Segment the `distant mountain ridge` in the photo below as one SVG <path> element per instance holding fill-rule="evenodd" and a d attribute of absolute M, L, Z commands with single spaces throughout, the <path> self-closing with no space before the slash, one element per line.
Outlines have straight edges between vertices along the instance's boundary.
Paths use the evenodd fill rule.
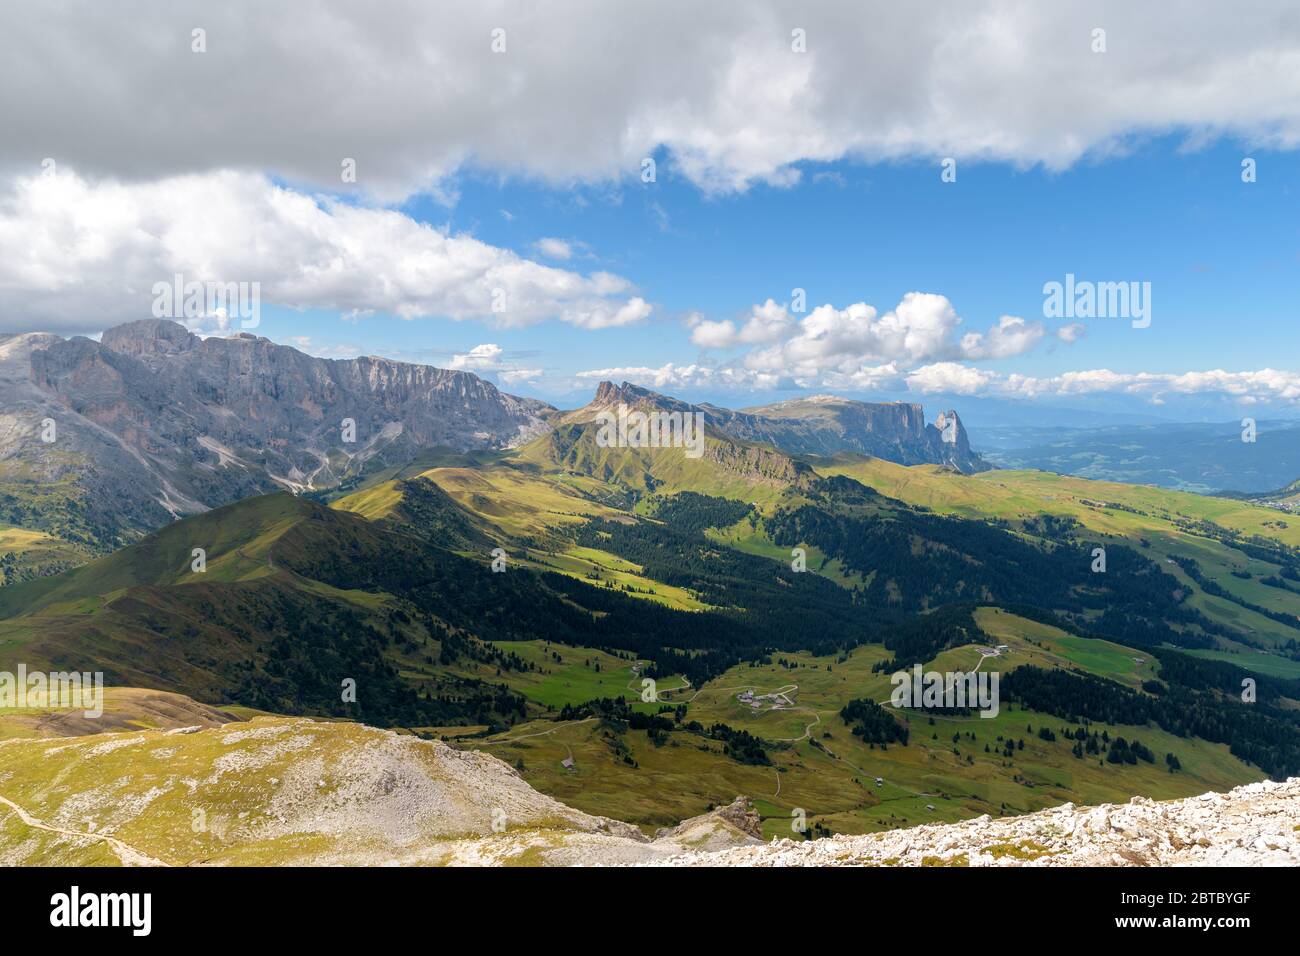
<path fill-rule="evenodd" d="M 668 411 L 700 411 L 709 427 L 733 440 L 771 445 L 788 454 L 828 456 L 845 453 L 864 454 L 906 465 L 939 463 L 969 474 L 991 468 L 971 447 L 965 428 L 955 410 L 942 411 L 933 424 L 926 424 L 923 406 L 913 403 L 868 403 L 827 395 L 795 399 L 766 406 L 734 410 L 706 403 L 695 405 L 625 382 L 620 386 L 603 380 L 591 404 L 562 416 L 561 421 L 589 421 L 597 411 L 625 404 L 629 406 L 650 405 Z"/>
<path fill-rule="evenodd" d="M 926 424 L 923 406 L 916 403 L 868 403 L 827 395 L 818 395 L 745 410 L 752 417 L 766 423 L 772 441 L 793 452 L 826 455 L 854 452 L 905 464 L 944 464 L 966 473 L 989 470 L 989 466 L 972 450 L 967 433 L 956 411 L 951 409 L 941 411 L 933 424 Z"/>

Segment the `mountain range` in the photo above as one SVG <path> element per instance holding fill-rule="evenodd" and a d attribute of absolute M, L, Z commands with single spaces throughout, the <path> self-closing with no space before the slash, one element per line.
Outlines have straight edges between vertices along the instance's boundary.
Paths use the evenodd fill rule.
<path fill-rule="evenodd" d="M 703 411 L 710 431 L 738 443 L 770 445 L 792 454 L 864 453 L 903 463 L 941 462 L 967 472 L 984 469 L 953 410 L 927 425 L 920 405 L 871 404 L 824 397 L 737 412 L 709 405 L 692 406 L 628 384 L 601 383 L 590 406 L 567 415 L 538 400 L 508 395 L 472 373 L 368 357 L 344 360 L 319 359 L 253 334 L 200 338 L 173 321 L 143 320 L 108 329 L 99 342 L 32 332 L 0 339 L 0 523 L 43 532 L 95 553 L 119 546 L 175 518 L 280 488 L 299 494 L 345 487 L 432 449 L 491 451 L 521 446 L 563 424 L 619 403 Z"/>

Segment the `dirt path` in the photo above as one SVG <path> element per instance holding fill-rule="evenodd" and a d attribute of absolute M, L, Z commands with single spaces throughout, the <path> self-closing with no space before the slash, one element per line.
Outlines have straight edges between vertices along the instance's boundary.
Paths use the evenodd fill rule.
<path fill-rule="evenodd" d="M 128 866 L 168 866 L 169 864 L 150 856 L 122 841 L 110 836 L 87 831 L 81 831 L 52 826 L 31 815 L 23 807 L 0 795 L 0 802 L 14 811 L 26 826 L 67 836 L 104 841 L 108 844 L 123 865 Z"/>
<path fill-rule="evenodd" d="M 682 677 L 683 684 L 677 687 L 660 689 L 656 686 L 656 702 L 672 703 L 672 699 L 664 696 L 691 689 L 692 685 L 688 678 Z M 640 670 L 633 669 L 633 675 L 626 688 L 640 695 L 641 687 L 639 683 L 643 678 Z M 637 667 L 651 663 L 650 661 L 638 661 L 632 666 Z M 694 695 L 690 700 L 685 702 L 688 703 L 694 700 Z M 698 696 L 698 690 L 695 696 Z"/>
<path fill-rule="evenodd" d="M 804 732 L 801 736 L 793 738 L 771 738 L 776 742 L 798 742 L 810 738 L 812 729 L 821 723 L 821 719 L 820 712 L 807 708 L 798 708 L 788 711 L 792 713 L 812 713 L 815 717 L 814 721 L 806 725 Z"/>
<path fill-rule="evenodd" d="M 585 723 L 598 719 L 594 717 L 590 717 L 581 720 L 564 722 L 551 729 L 529 734 L 525 734 L 515 737 L 503 738 L 495 740 L 486 740 L 482 742 L 487 745 L 493 745 L 512 742 L 520 740 L 552 734 L 559 730 L 579 724 Z"/>

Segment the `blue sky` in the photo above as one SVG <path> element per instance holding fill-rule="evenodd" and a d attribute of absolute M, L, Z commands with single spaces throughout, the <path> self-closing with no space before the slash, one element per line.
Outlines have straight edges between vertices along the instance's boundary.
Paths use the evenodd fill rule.
<path fill-rule="evenodd" d="M 742 320 L 752 306 L 769 298 L 785 302 L 795 287 L 805 288 L 810 306 L 864 301 L 886 311 L 912 290 L 946 295 L 967 327 L 980 330 L 1004 314 L 1042 321 L 1043 283 L 1070 274 L 1099 281 L 1149 281 L 1152 285 L 1152 324 L 1140 330 L 1121 319 L 1093 319 L 1080 339 L 981 364 L 1038 377 L 1097 367 L 1130 373 L 1263 368 L 1300 352 L 1295 296 L 1300 286 L 1300 212 L 1294 156 L 1227 143 L 1190 151 L 1174 137 L 1144 142 L 1122 156 L 1081 163 L 1061 172 L 990 162 L 958 162 L 956 182 L 942 183 L 936 162 L 802 164 L 800 182 L 792 187 L 757 186 L 742 194 L 711 197 L 661 163 L 657 182 L 563 188 L 473 173 L 460 176 L 453 205 L 421 195 L 401 206 L 412 218 L 535 258 L 537 241 L 553 236 L 571 244 L 572 256 L 558 263 L 580 272 L 607 270 L 628 278 L 655 307 L 652 317 L 630 327 L 585 330 L 554 320 L 519 329 L 435 318 L 404 320 L 378 315 L 348 322 L 326 312 L 271 311 L 259 332 L 280 340 L 304 335 L 321 354 L 362 350 L 442 364 L 484 342 L 501 346 L 508 360 L 546 371 L 542 379 L 515 389 L 558 401 L 574 400 L 573 375 L 589 369 L 727 362 L 743 350 L 704 350 L 692 343 L 685 316 Z M 720 402 L 791 396 L 778 391 L 686 387 L 676 391 Z M 1243 183 L 1240 163 L 1247 154 L 1256 160 L 1256 182 Z"/>

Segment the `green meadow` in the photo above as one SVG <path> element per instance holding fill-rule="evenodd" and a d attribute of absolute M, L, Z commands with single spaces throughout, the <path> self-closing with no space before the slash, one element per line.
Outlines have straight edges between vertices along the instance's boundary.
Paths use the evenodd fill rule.
<path fill-rule="evenodd" d="M 1175 737 L 1157 728 L 1091 724 L 1089 730 L 1140 740 L 1156 754 L 1156 763 L 1122 767 L 1072 755 L 1060 718 L 1006 706 L 994 717 L 948 717 L 908 711 L 909 744 L 876 747 L 854 736 L 838 714 L 849 700 L 863 697 L 887 703 L 892 686 L 888 674 L 871 671 L 888 653 L 879 646 L 865 645 L 840 658 L 780 653 L 763 666 L 740 665 L 702 686 L 667 696 L 671 705 L 687 704 L 686 720 L 746 730 L 767 742 L 771 766 L 744 765 L 724 754 L 721 742 L 679 730 L 658 745 L 648 734 L 605 721 L 533 722 L 473 744 L 519 766 L 531 785 L 575 807 L 636 823 L 649 832 L 745 794 L 756 799 L 766 836 L 792 836 L 791 824 L 797 811 L 837 832 L 863 833 L 916 823 L 955 821 L 975 816 L 1023 813 L 1069 801 L 1078 803 L 1123 802 L 1137 792 L 1160 800 L 1227 788 L 1264 777 L 1261 772 L 1232 756 L 1225 745 Z M 947 649 L 925 667 L 938 670 L 1009 669 L 1022 665 L 1079 667 L 1136 687 L 1155 670 L 1139 651 L 1113 643 L 1079 638 L 992 607 L 978 610 L 977 623 L 1006 650 L 982 661 L 975 645 Z M 607 696 L 621 684 L 629 700 L 634 698 L 629 662 L 610 659 L 598 673 L 559 649 L 566 665 L 521 691 L 555 705 L 581 695 Z M 790 702 L 754 708 L 738 698 L 745 690 L 759 696 L 784 693 Z M 1025 741 L 1010 760 L 1001 755 L 999 737 Z M 1168 773 L 1163 756 L 1172 751 L 1183 770 Z M 1045 726 L 1057 733 L 1056 741 L 1041 740 L 1036 731 Z M 518 652 L 534 642 L 503 644 Z M 531 650 L 538 660 L 547 654 L 543 644 Z"/>

